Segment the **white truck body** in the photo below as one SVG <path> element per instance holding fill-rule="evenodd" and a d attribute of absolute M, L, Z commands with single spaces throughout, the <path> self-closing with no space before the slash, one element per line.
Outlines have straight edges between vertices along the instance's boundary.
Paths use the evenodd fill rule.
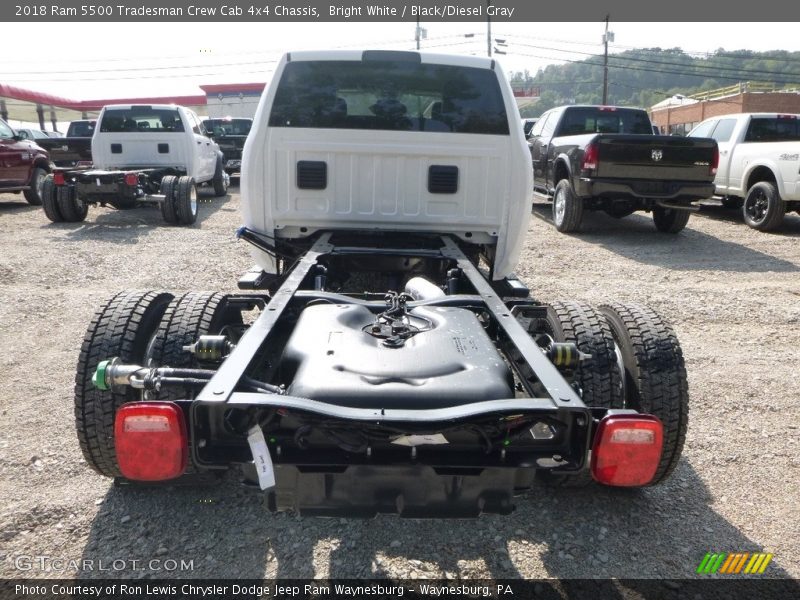
<path fill-rule="evenodd" d="M 517 262 L 528 225 L 532 180 L 529 155 L 513 94 L 500 66 L 486 58 L 405 52 L 349 51 L 292 52 L 283 57 L 261 99 L 243 154 L 241 187 L 244 224 L 249 228 L 275 238 L 301 238 L 323 229 L 451 233 L 468 242 L 495 247 L 493 275 L 497 280 L 511 273 Z M 418 92 L 413 107 L 408 93 L 396 97 L 404 101 L 399 119 L 403 124 L 403 130 L 375 125 L 375 119 L 389 119 L 387 109 L 397 98 L 377 98 L 362 90 L 344 89 L 343 78 L 330 83 L 338 89 L 327 90 L 342 119 L 322 127 L 298 125 L 288 118 L 284 124 L 273 112 L 281 85 L 291 85 L 294 70 L 308 70 L 322 77 L 341 71 L 342 66 L 375 74 L 385 82 L 385 87 L 401 87 L 409 81 L 392 75 L 399 69 L 415 69 L 428 74 L 438 69 L 444 78 L 489 82 L 492 90 L 480 92 L 477 86 L 470 100 L 460 88 L 449 92 L 432 89 L 433 78 L 428 76 L 426 92 Z M 325 185 L 315 190 L 298 185 L 298 169 L 302 162 L 325 166 Z M 470 132 L 469 119 L 482 119 L 476 110 L 452 106 L 494 101 L 493 122 L 480 132 Z M 440 165 L 457 175 L 457 185 L 443 193 L 429 179 Z M 275 264 L 269 255 L 256 249 L 253 256 L 262 269 L 274 273 Z M 481 93 L 495 98 L 474 98 Z M 358 88 L 358 81 L 350 80 L 353 89 Z M 459 119 L 447 121 L 456 113 Z"/>
<path fill-rule="evenodd" d="M 771 173 L 781 198 L 785 201 L 800 201 L 800 140 L 795 136 L 795 141 L 777 141 L 781 133 L 759 132 L 758 121 L 785 120 L 787 126 L 793 126 L 796 132 L 800 115 L 783 115 L 775 113 L 740 113 L 719 116 L 705 120 L 692 130 L 689 135 L 693 137 L 713 137 L 718 143 L 720 157 L 718 170 L 714 181 L 717 195 L 744 198 L 754 183 L 763 180 L 761 176 L 767 169 Z"/>
<path fill-rule="evenodd" d="M 92 140 L 92 155 L 95 168 L 112 170 L 119 169 L 138 169 L 158 167 L 171 167 L 193 178 L 196 184 L 208 182 L 214 178 L 217 162 L 220 152 L 217 144 L 207 136 L 197 115 L 188 108 L 174 105 L 108 105 L 101 110 Z"/>

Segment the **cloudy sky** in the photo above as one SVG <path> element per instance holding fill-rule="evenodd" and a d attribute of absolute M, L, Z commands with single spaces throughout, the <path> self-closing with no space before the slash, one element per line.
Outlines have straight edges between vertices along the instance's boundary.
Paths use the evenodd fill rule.
<path fill-rule="evenodd" d="M 24 52 L 5 55 L 0 63 L 0 82 L 76 99 L 185 94 L 198 94 L 200 84 L 255 82 L 267 81 L 278 58 L 286 50 L 345 48 L 414 49 L 414 23 L 336 23 L 156 23 L 152 24 L 22 23 L 4 31 L 4 48 L 25 48 Z M 616 52 L 638 47 L 678 47 L 699 55 L 717 50 L 800 50 L 796 23 L 612 23 L 610 28 L 616 35 L 609 51 Z M 494 45 L 508 54 L 496 57 L 507 71 L 536 70 L 545 65 L 571 60 L 581 60 L 602 52 L 603 23 L 492 23 L 492 38 L 504 40 L 507 46 Z M 439 21 L 420 25 L 427 30 L 427 37 L 421 48 L 445 53 L 486 54 L 486 25 L 478 23 L 443 23 Z"/>

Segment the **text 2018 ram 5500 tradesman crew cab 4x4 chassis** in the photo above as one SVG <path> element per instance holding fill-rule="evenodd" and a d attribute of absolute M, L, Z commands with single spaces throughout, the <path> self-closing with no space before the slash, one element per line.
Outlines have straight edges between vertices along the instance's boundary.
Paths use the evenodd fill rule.
<path fill-rule="evenodd" d="M 669 326 L 650 308 L 614 303 L 596 309 L 577 301 L 537 303 L 513 273 L 527 229 L 532 181 L 528 154 L 512 91 L 498 63 L 488 59 L 389 50 L 287 53 L 263 95 L 243 157 L 241 238 L 251 243 L 258 266 L 239 281 L 244 293 L 120 292 L 101 306 L 88 328 L 80 354 L 75 395 L 77 435 L 89 465 L 103 475 L 141 482 L 196 478 L 236 470 L 245 481 L 265 491 L 269 508 L 321 515 L 475 516 L 482 512 L 510 513 L 514 495 L 539 479 L 553 483 L 595 480 L 610 486 L 648 486 L 665 480 L 677 465 L 686 432 L 688 404 L 686 374 L 680 346 Z"/>

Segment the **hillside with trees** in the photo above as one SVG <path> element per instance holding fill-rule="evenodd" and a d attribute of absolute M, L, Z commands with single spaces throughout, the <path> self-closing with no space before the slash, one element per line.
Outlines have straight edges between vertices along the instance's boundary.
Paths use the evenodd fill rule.
<path fill-rule="evenodd" d="M 719 50 L 707 56 L 693 56 L 678 48 L 667 49 L 652 48 L 631 50 L 609 56 L 609 104 L 648 107 L 676 94 L 690 95 L 747 81 L 772 84 L 778 89 L 800 89 L 800 52 L 773 51 L 765 52 Z M 563 64 L 550 65 L 533 75 L 528 71 L 511 73 L 512 86 L 539 89 L 540 97 L 538 102 L 522 109 L 522 117 L 535 117 L 554 106 L 571 103 L 598 104 L 602 102 L 603 68 L 603 55 Z"/>

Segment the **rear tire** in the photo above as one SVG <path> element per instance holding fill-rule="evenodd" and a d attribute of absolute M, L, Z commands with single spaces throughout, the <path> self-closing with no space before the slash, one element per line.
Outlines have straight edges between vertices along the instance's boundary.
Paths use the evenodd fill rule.
<path fill-rule="evenodd" d="M 53 176 L 49 175 L 42 184 L 42 202 L 44 213 L 50 221 L 56 223 L 65 221 L 61 213 L 58 200 L 58 189 L 54 182 Z"/>
<path fill-rule="evenodd" d="M 227 193 L 229 182 L 229 178 L 223 167 L 222 159 L 218 157 L 214 178 L 212 181 L 214 192 L 216 197 L 224 197 Z"/>
<path fill-rule="evenodd" d="M 79 198 L 74 187 L 66 185 L 57 187 L 57 199 L 60 212 L 66 222 L 80 222 L 85 221 L 88 213 L 88 205 Z"/>
<path fill-rule="evenodd" d="M 174 195 L 174 205 L 178 224 L 183 225 L 190 225 L 196 222 L 198 211 L 197 193 L 195 184 L 192 178 L 187 176 L 182 176 L 177 179 Z"/>
<path fill-rule="evenodd" d="M 580 351 L 591 355 L 590 359 L 582 361 L 571 377 L 567 378 L 568 383 L 577 383 L 581 388 L 583 403 L 590 407 L 623 408 L 623 386 L 613 337 L 608 322 L 600 312 L 585 304 L 571 301 L 554 303 L 547 307 L 547 316 L 544 324 L 540 322 L 534 325 L 544 326 L 545 332 L 557 342 L 568 342 L 575 343 Z M 588 468 L 576 474 L 558 473 L 543 469 L 537 471 L 538 478 L 546 484 L 561 487 L 582 487 L 594 482 Z"/>
<path fill-rule="evenodd" d="M 786 203 L 780 196 L 774 183 L 763 181 L 755 184 L 749 189 L 742 208 L 744 220 L 748 226 L 761 231 L 770 231 L 776 229 L 782 224 L 786 210 Z"/>
<path fill-rule="evenodd" d="M 653 221 L 658 231 L 665 233 L 675 234 L 683 230 L 686 226 L 691 215 L 691 211 L 665 208 L 656 206 L 653 210 Z"/>
<path fill-rule="evenodd" d="M 177 218 L 174 201 L 175 192 L 175 188 L 177 177 L 170 175 L 162 177 L 160 184 L 160 193 L 166 197 L 160 204 L 163 220 L 169 224 L 173 224 L 177 223 Z"/>
<path fill-rule="evenodd" d="M 29 189 L 24 190 L 23 194 L 29 204 L 38 206 L 43 204 L 43 185 L 49 173 L 44 169 L 39 167 L 34 167 L 31 173 Z"/>
<path fill-rule="evenodd" d="M 76 432 L 83 455 L 90 467 L 102 475 L 109 477 L 121 476 L 117 462 L 114 441 L 114 423 L 117 410 L 122 404 L 140 399 L 140 392 L 129 387 L 101 391 L 92 384 L 92 377 L 100 361 L 117 357 L 125 364 L 143 364 L 146 350 L 162 316 L 173 296 L 165 292 L 148 291 L 144 292 L 122 292 L 112 297 L 96 313 L 85 335 L 77 366 L 74 401 Z"/>
<path fill-rule="evenodd" d="M 227 295 L 209 292 L 189 292 L 172 300 L 166 310 L 147 354 L 146 363 L 155 367 L 191 368 L 200 368 L 201 364 L 193 354 L 183 348 L 192 344 L 202 335 L 219 335 L 225 326 L 233 324 L 241 324 L 241 313 L 230 308 Z M 160 400 L 186 399 L 194 396 L 197 388 L 185 388 L 172 387 L 161 390 L 157 395 L 151 392 L 151 397 L 156 397 Z"/>
<path fill-rule="evenodd" d="M 599 307 L 607 319 L 613 336 L 621 353 L 625 371 L 624 389 L 624 407 L 659 417 L 664 429 L 664 445 L 661 460 L 652 481 L 647 485 L 654 485 L 666 479 L 677 466 L 685 440 L 688 423 L 688 383 L 682 350 L 672 328 L 652 309 L 636 305 L 614 304 Z"/>
<path fill-rule="evenodd" d="M 563 233 L 577 232 L 580 228 L 583 212 L 583 204 L 582 200 L 576 196 L 568 180 L 562 179 L 556 186 L 553 199 L 552 214 L 554 224 L 557 230 Z"/>

